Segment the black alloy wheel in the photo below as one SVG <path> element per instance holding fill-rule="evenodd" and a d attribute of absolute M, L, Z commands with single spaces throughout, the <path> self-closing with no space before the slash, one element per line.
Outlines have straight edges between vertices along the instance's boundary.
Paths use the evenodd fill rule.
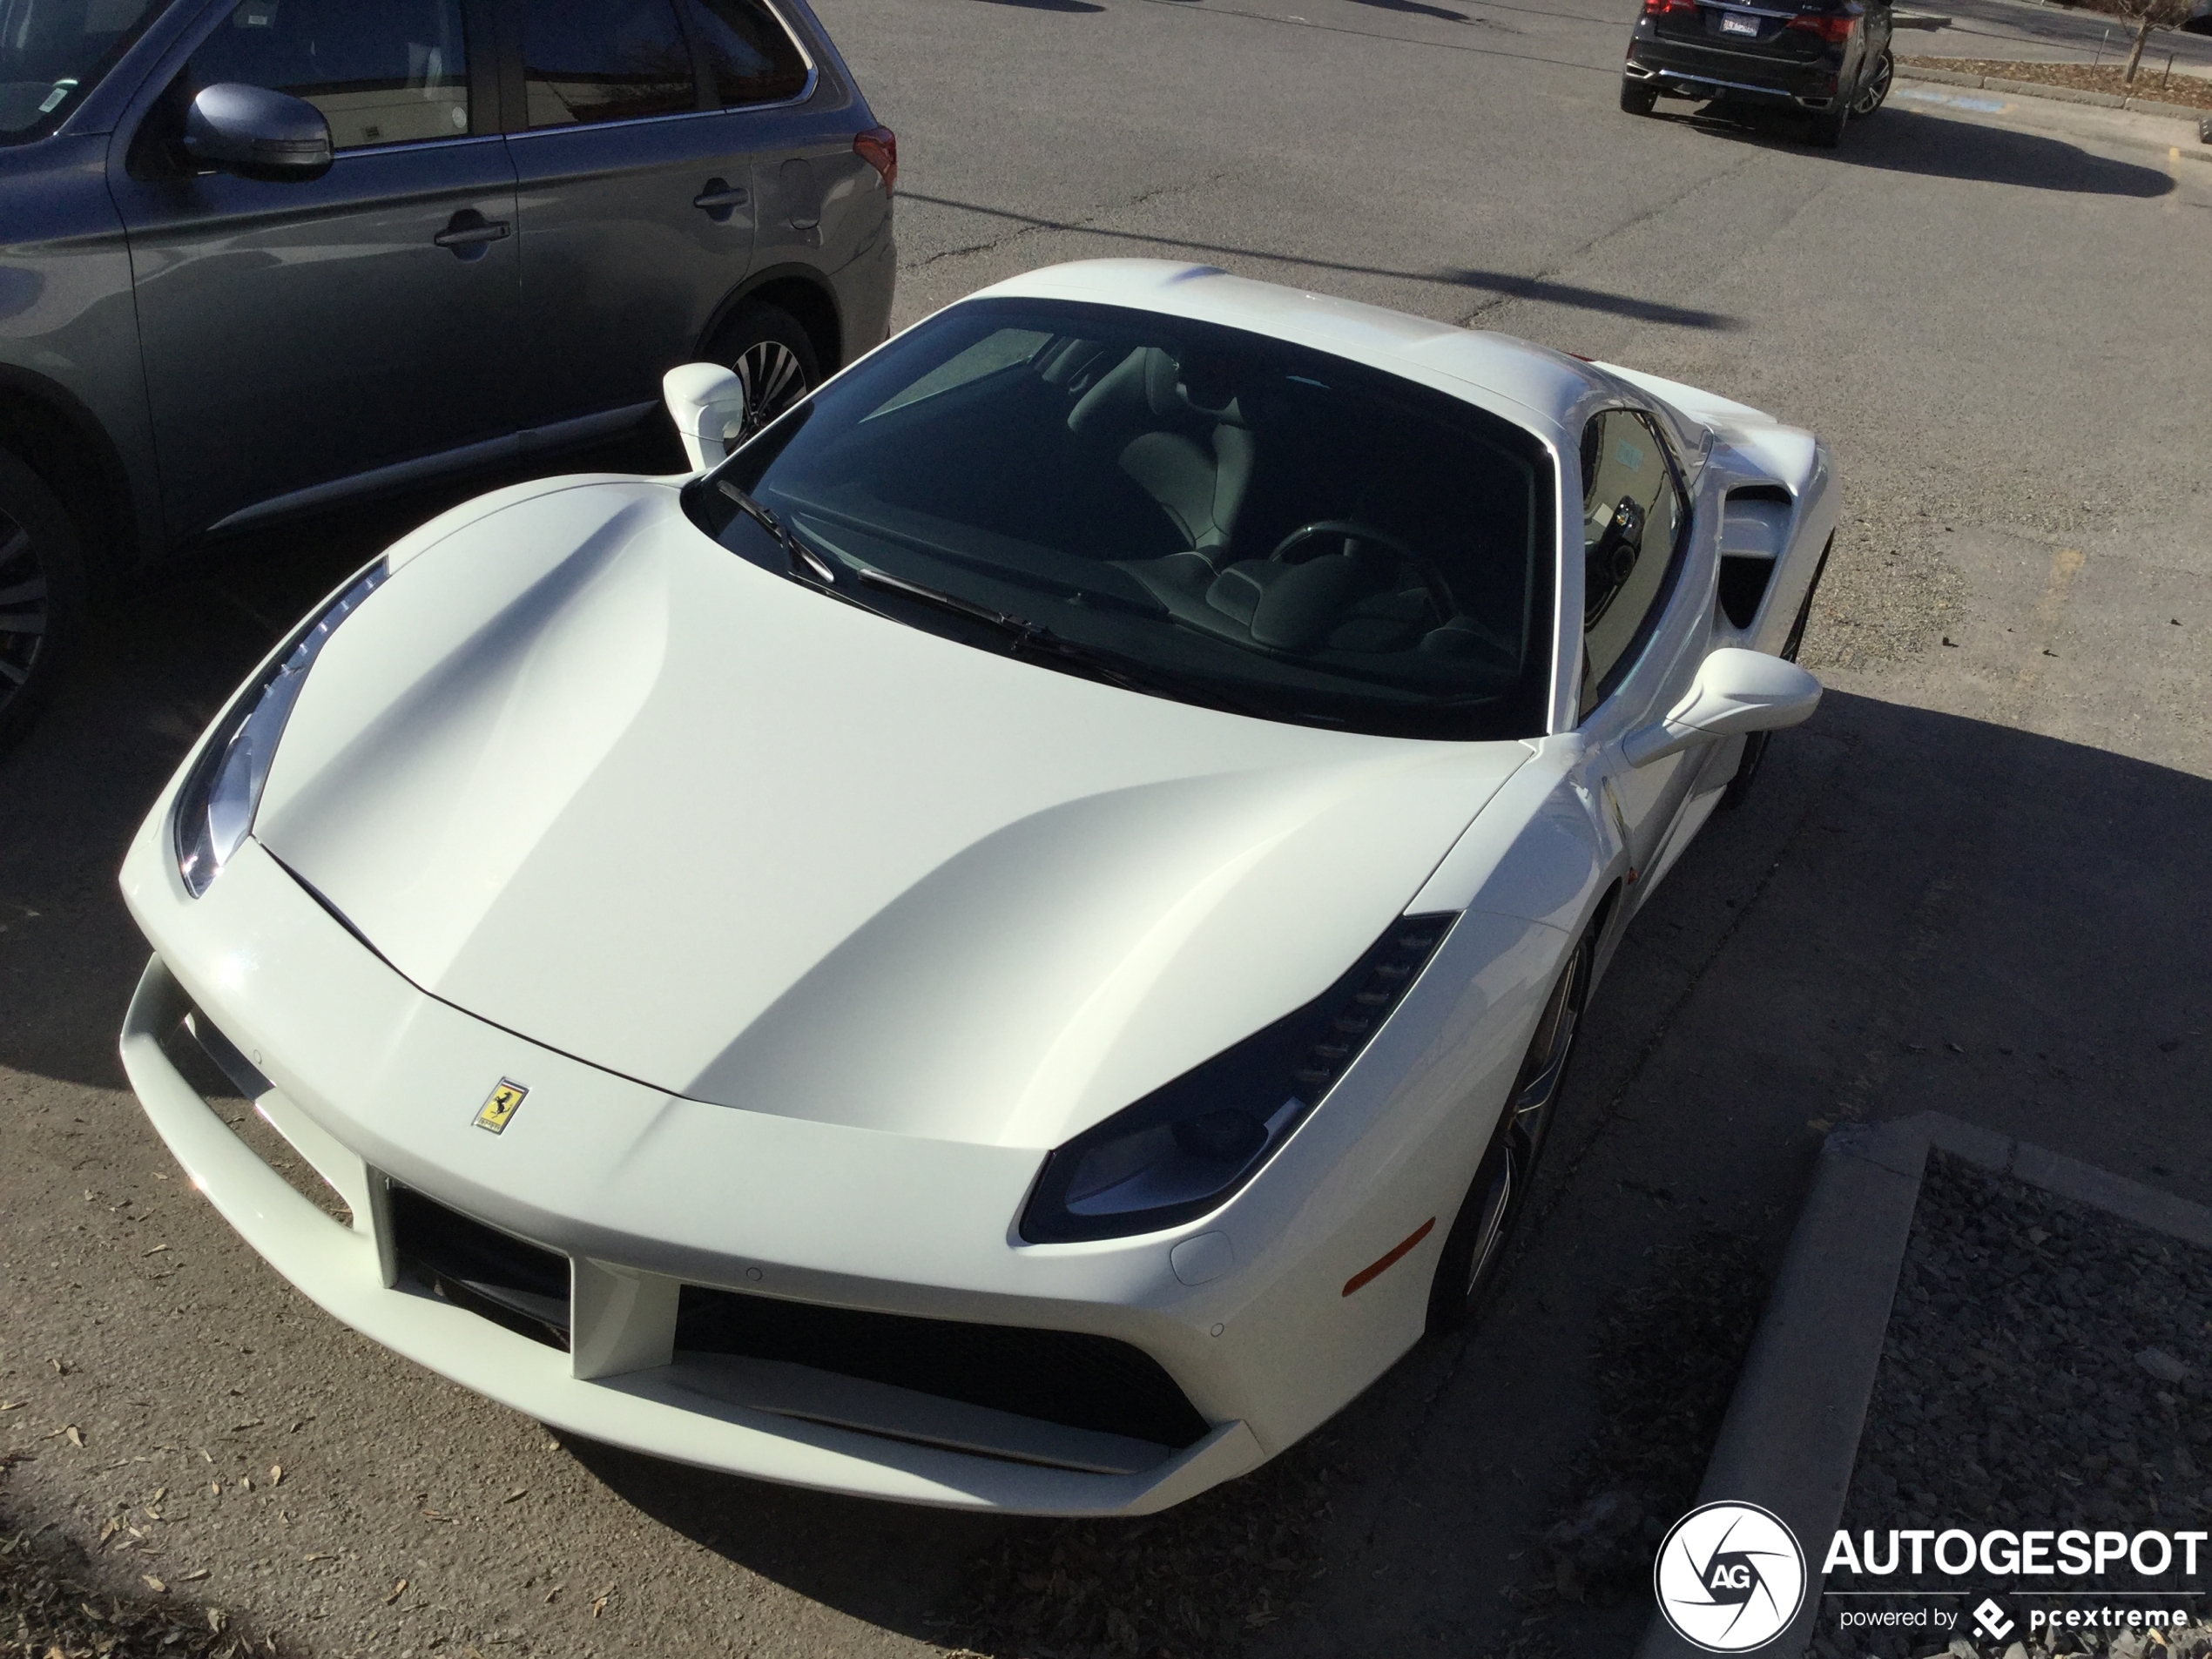
<path fill-rule="evenodd" d="M 1865 119 L 1884 106 L 1896 73 L 1893 53 L 1885 46 L 1879 58 L 1850 105 L 1850 114 L 1853 118 Z"/>
<path fill-rule="evenodd" d="M 83 567 L 76 527 L 64 506 L 31 469 L 10 454 L 0 450 L 0 752 L 3 752 L 26 732 L 47 701 L 81 630 L 84 596 Z"/>
<path fill-rule="evenodd" d="M 1650 116 L 1655 111 L 1658 93 L 1647 84 L 1623 78 L 1620 94 L 1620 103 L 1622 111 L 1637 116 Z"/>
<path fill-rule="evenodd" d="M 764 426 L 794 406 L 820 382 L 821 375 L 814 344 L 797 320 L 776 306 L 756 302 L 742 305 L 708 353 L 710 360 L 726 364 L 735 372 L 745 393 L 746 411 L 742 428 L 731 442 L 732 448 L 751 438 Z"/>
<path fill-rule="evenodd" d="M 1747 735 L 1737 770 L 1727 786 L 1720 805 L 1725 809 L 1737 807 L 1747 795 L 1762 766 L 1772 735 L 1771 732 L 1757 732 Z M 1821 555 L 1807 591 L 1778 655 L 1786 661 L 1796 663 L 1809 622 L 1811 610 L 1833 543 L 1833 536 Z"/>
<path fill-rule="evenodd" d="M 1431 1289 L 1426 1328 L 1431 1335 L 1445 1334 L 1469 1324 L 1496 1282 L 1512 1233 L 1525 1207 L 1565 1082 L 1587 995 L 1595 943 L 1594 932 L 1576 944 L 1545 1008 L 1511 1093 L 1440 1253 Z"/>

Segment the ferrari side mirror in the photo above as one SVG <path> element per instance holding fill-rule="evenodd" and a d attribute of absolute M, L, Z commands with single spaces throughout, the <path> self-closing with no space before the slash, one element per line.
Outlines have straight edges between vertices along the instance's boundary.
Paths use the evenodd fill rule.
<path fill-rule="evenodd" d="M 1727 646 L 1710 652 L 1687 696 L 1663 720 L 1632 732 L 1622 741 L 1622 752 L 1633 766 L 1641 766 L 1700 744 L 1731 736 L 1797 725 L 1811 716 L 1820 698 L 1823 687 L 1810 673 L 1779 657 Z"/>
<path fill-rule="evenodd" d="M 746 413 L 746 398 L 741 381 L 731 369 L 718 364 L 695 362 L 678 366 L 664 374 L 663 398 L 683 443 L 693 472 L 703 471 L 719 464 L 743 428 Z"/>

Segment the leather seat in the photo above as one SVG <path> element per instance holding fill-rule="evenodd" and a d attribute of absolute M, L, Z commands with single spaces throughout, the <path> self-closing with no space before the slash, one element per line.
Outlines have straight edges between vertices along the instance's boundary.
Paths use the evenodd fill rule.
<path fill-rule="evenodd" d="M 1218 569 L 1252 477 L 1254 438 L 1228 388 L 1219 388 L 1220 404 L 1212 407 L 1202 368 L 1194 376 L 1166 348 L 1140 346 L 1085 391 L 1068 416 L 1068 426 L 1080 441 L 1108 449 L 1120 470 L 1139 486 L 1172 521 L 1189 549 Z"/>

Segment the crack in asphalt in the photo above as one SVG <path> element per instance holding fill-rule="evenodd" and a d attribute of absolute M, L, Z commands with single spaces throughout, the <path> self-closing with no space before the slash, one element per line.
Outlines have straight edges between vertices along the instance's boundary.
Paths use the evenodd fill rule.
<path fill-rule="evenodd" d="M 1230 177 L 1233 170 L 1224 169 L 1194 181 L 1151 188 L 1122 201 L 1100 207 L 1085 218 L 1064 221 L 912 192 L 906 192 L 907 199 L 1017 221 L 1020 227 L 1000 237 L 941 251 L 904 267 L 907 272 L 917 272 L 946 259 L 993 251 L 1047 231 L 1076 232 L 1150 241 L 1166 241 L 1170 246 L 1195 246 L 1130 232 L 1097 229 L 1097 220 L 1176 194 L 1195 192 Z"/>
<path fill-rule="evenodd" d="M 1613 226 L 1588 239 L 1554 264 L 1530 276 L 1521 284 L 1475 307 L 1456 322 L 1460 327 L 1474 327 L 1476 320 L 1518 300 L 1536 297 L 1536 290 L 1548 286 L 1595 249 L 1662 216 L 1703 191 L 1731 179 L 1760 159 L 1764 152 L 1755 152 L 1732 165 L 1693 183 Z"/>

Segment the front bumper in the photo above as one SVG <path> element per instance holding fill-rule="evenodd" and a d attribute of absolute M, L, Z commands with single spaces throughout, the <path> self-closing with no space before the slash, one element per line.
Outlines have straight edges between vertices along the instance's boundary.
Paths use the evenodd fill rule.
<path fill-rule="evenodd" d="M 672 1355 L 673 1279 L 576 1257 L 572 1339 L 567 1352 L 399 1282 L 383 1177 L 273 1088 L 254 1104 L 354 1211 L 350 1228 L 287 1184 L 203 1100 L 163 1047 L 194 1008 L 189 995 L 157 955 L 147 966 L 127 1013 L 120 1049 L 126 1072 L 150 1119 L 196 1186 L 253 1248 L 324 1310 L 372 1339 L 464 1386 L 560 1428 L 663 1458 L 795 1485 L 921 1504 L 1054 1514 L 1142 1514 L 1169 1506 L 1257 1465 L 1264 1453 L 1243 1421 L 1218 1423 L 1193 1445 L 1176 1452 L 899 1390 L 792 1374 L 800 1368 Z"/>

